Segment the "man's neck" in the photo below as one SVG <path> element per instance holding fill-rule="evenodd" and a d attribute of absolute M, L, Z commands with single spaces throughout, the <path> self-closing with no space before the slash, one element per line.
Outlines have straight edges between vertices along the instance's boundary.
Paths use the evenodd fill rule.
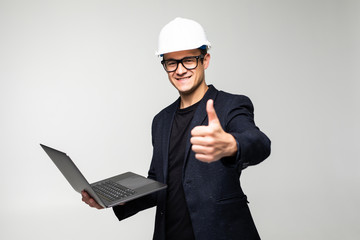
<path fill-rule="evenodd" d="M 180 104 L 180 109 L 186 108 L 189 107 L 198 102 L 202 99 L 209 87 L 205 84 L 203 84 L 199 86 L 199 87 L 196 91 L 190 94 L 180 94 L 181 101 Z"/>

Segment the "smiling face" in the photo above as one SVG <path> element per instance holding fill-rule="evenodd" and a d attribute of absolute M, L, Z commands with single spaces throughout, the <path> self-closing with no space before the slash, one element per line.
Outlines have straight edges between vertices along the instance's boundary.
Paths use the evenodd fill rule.
<path fill-rule="evenodd" d="M 207 90 L 207 86 L 205 82 L 205 77 L 204 70 L 208 67 L 210 59 L 210 55 L 206 54 L 203 60 L 198 59 L 198 64 L 196 68 L 191 70 L 186 69 L 180 62 L 175 72 L 168 72 L 168 77 L 173 86 L 178 90 L 181 97 L 184 98 L 189 98 L 197 100 L 201 99 Z M 164 54 L 164 60 L 169 60 L 171 59 L 178 60 L 182 59 L 186 57 L 197 56 L 201 55 L 200 49 L 194 49 L 192 50 L 187 50 L 175 52 L 168 53 Z"/>

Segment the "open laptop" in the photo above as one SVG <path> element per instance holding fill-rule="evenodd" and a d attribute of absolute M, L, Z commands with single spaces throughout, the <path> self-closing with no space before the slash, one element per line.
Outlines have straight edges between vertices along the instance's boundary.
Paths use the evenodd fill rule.
<path fill-rule="evenodd" d="M 131 172 L 128 172 L 109 178 L 90 184 L 88 182 L 67 154 L 44 145 L 40 144 L 43 149 L 52 160 L 68 181 L 75 190 L 80 193 L 84 190 L 102 206 L 108 208 L 152 193 L 166 188 L 168 185 L 144 177 Z"/>

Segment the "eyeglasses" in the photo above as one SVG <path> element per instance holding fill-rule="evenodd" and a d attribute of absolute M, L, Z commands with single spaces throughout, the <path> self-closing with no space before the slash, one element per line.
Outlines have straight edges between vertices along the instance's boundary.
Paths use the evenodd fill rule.
<path fill-rule="evenodd" d="M 192 56 L 183 58 L 178 60 L 172 59 L 166 60 L 162 60 L 161 63 L 166 71 L 169 72 L 173 72 L 177 70 L 179 63 L 181 63 L 183 67 L 189 70 L 195 69 L 198 65 L 198 60 L 200 59 L 204 59 L 204 56 L 202 55 L 198 55 L 200 56 Z"/>

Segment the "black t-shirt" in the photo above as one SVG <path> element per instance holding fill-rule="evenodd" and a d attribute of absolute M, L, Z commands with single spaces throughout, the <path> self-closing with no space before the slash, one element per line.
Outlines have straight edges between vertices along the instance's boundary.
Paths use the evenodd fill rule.
<path fill-rule="evenodd" d="M 175 115 L 171 133 L 169 151 L 167 191 L 166 220 L 166 240 L 191 240 L 195 240 L 191 221 L 185 198 L 182 182 L 182 173 L 185 155 L 186 141 L 191 129 L 189 129 L 191 121 L 198 105 L 198 103 L 184 109 L 178 109 Z"/>

